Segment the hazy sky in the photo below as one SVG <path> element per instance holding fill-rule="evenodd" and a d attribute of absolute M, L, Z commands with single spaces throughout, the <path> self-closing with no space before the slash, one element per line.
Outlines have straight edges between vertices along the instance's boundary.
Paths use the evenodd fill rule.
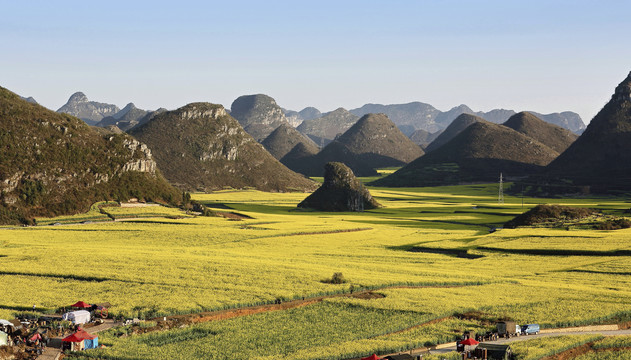
<path fill-rule="evenodd" d="M 147 110 L 162 107 L 172 109 L 197 100 L 230 105 L 235 98 L 245 94 L 264 93 L 274 97 L 280 106 L 296 110 L 312 105 L 326 112 L 341 106 L 350 109 L 369 103 L 402 103 L 421 100 L 444 111 L 463 103 L 478 111 L 500 108 L 543 112 L 576 111 L 588 122 L 608 100 L 615 87 L 631 70 L 631 1 L 508 1 L 385 1 L 231 1 L 30 1 L 0 0 L 0 85 L 24 96 L 32 96 L 43 105 L 56 110 L 76 91 L 83 91 L 89 99 L 123 106 L 130 101 Z"/>

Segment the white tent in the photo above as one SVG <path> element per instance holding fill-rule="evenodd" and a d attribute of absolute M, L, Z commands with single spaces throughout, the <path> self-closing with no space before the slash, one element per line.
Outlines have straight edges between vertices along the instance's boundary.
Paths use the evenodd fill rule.
<path fill-rule="evenodd" d="M 76 310 L 78 311 L 74 311 L 66 313 L 62 315 L 62 319 L 65 320 L 70 321 L 74 324 L 81 324 L 86 323 L 90 321 L 90 312 L 85 310 Z"/>

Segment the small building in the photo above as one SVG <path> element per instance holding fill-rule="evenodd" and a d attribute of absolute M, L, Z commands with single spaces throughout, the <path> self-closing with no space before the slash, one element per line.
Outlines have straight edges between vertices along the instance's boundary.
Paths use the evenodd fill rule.
<path fill-rule="evenodd" d="M 87 333 L 85 330 L 80 330 L 75 333 L 61 340 L 68 345 L 63 346 L 72 351 L 79 351 L 87 349 L 98 348 L 98 336 Z"/>
<path fill-rule="evenodd" d="M 477 357 L 482 356 L 477 353 L 483 353 L 485 349 L 486 351 L 487 359 L 502 360 L 509 360 L 513 358 L 513 354 L 512 349 L 509 345 L 498 344 L 486 343 L 480 343 L 476 348 L 475 352 Z"/>

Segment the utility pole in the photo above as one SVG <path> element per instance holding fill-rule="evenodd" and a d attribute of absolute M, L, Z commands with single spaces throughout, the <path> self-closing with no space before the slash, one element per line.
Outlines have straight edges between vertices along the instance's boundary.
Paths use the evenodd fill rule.
<path fill-rule="evenodd" d="M 499 184 L 498 205 L 499 204 L 504 204 L 503 185 L 503 178 L 502 173 L 500 173 Z"/>

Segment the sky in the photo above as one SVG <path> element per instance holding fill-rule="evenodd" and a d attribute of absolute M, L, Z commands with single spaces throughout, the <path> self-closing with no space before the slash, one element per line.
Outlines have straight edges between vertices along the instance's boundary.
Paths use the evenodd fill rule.
<path fill-rule="evenodd" d="M 230 106 L 238 96 L 261 93 L 272 96 L 280 106 L 297 111 L 311 105 L 324 112 L 341 107 L 352 109 L 367 103 L 389 104 L 422 101 L 444 111 L 464 103 L 477 112 L 499 108 L 545 113 L 575 111 L 587 122 L 607 103 L 616 86 L 631 72 L 631 1 L 540 1 L 431 0 L 256 1 L 28 1 L 0 0 L 0 85 L 23 96 L 32 96 L 41 104 L 56 111 L 74 92 L 81 91 L 91 100 L 124 106 L 131 101 L 141 109 L 176 108 L 198 100 Z"/>

